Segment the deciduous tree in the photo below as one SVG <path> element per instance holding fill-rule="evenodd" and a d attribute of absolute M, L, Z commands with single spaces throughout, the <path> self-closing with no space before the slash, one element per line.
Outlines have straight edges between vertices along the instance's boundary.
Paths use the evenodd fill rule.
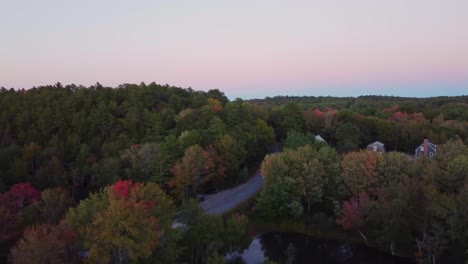
<path fill-rule="evenodd" d="M 186 150 L 183 158 L 175 164 L 173 169 L 175 185 L 175 193 L 180 199 L 187 200 L 190 196 L 195 195 L 198 189 L 206 180 L 210 178 L 214 168 L 214 163 L 206 151 L 198 145 L 193 145 Z"/>
<path fill-rule="evenodd" d="M 408 178 L 410 165 L 410 161 L 406 155 L 398 152 L 389 152 L 384 155 L 379 155 L 378 160 L 378 169 L 377 178 L 379 186 L 387 186 L 392 183 L 399 183 L 403 182 Z"/>
<path fill-rule="evenodd" d="M 161 246 L 161 240 L 164 235 L 164 230 L 170 227 L 174 213 L 172 202 L 155 183 L 140 184 L 129 181 L 119 181 L 115 185 L 108 187 L 100 194 L 94 195 L 80 203 L 78 207 L 70 210 L 67 216 L 67 222 L 76 227 L 84 238 L 85 246 L 89 251 L 88 261 L 95 263 L 122 263 L 146 259 L 151 256 L 156 247 Z"/>
<path fill-rule="evenodd" d="M 351 198 L 351 199 L 343 203 L 343 213 L 341 218 L 336 221 L 340 226 L 347 230 L 351 230 L 359 232 L 364 239 L 365 239 L 367 244 L 367 239 L 362 232 L 363 228 L 364 228 L 365 224 L 366 211 L 370 205 L 371 202 L 366 192 L 362 192 L 355 196 Z"/>
<path fill-rule="evenodd" d="M 348 190 L 351 194 L 356 195 L 361 192 L 372 192 L 376 185 L 377 167 L 378 163 L 377 156 L 376 152 L 364 151 L 358 152 L 353 152 L 345 154 L 342 159 L 341 164 L 341 174 L 345 185 Z"/>
<path fill-rule="evenodd" d="M 249 238 L 247 232 L 247 228 L 248 220 L 247 216 L 236 213 L 231 216 L 231 217 L 227 219 L 223 236 L 225 243 L 229 248 L 229 252 L 238 251 L 242 249 L 247 243 L 245 242 L 249 242 Z"/>
<path fill-rule="evenodd" d="M 54 188 L 52 189 L 47 189 L 42 192 L 42 198 L 38 205 L 41 215 L 43 222 L 50 225 L 57 224 L 65 215 L 68 208 L 75 204 L 74 201 L 67 190 L 62 188 Z"/>
<path fill-rule="evenodd" d="M 64 222 L 59 223 L 61 224 L 55 225 L 42 224 L 30 227 L 25 230 L 22 238 L 12 250 L 11 255 L 12 263 L 16 264 L 43 263 L 57 264 L 64 263 L 79 263 L 79 260 L 77 248 L 77 232 L 70 227 Z"/>

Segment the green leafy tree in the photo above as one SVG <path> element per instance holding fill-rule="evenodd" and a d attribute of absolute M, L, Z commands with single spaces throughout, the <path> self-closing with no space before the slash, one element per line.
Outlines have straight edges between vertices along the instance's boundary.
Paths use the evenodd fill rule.
<path fill-rule="evenodd" d="M 206 261 L 207 264 L 226 264 L 228 263 L 222 255 L 220 255 L 216 252 L 211 255 L 210 255 Z"/>
<path fill-rule="evenodd" d="M 214 253 L 218 250 L 223 247 L 223 239 L 222 239 L 224 230 L 223 219 L 219 216 L 201 214 L 196 217 L 195 221 L 191 225 L 185 236 L 185 242 L 190 249 L 191 263 L 197 263 L 197 260 L 201 261 L 202 263 L 206 261 L 208 257 Z"/>
<path fill-rule="evenodd" d="M 317 157 L 321 164 L 324 171 L 323 178 L 324 176 L 323 189 L 323 198 L 326 203 L 325 207 L 329 207 L 330 208 L 336 204 L 340 204 L 343 198 L 347 197 L 347 191 L 344 184 L 343 185 L 343 180 L 340 174 L 340 164 L 338 156 L 334 148 L 328 146 L 324 146 L 326 147 L 321 147 L 317 154 Z"/>
<path fill-rule="evenodd" d="M 291 131 L 291 130 L 303 132 L 304 124 L 302 113 L 299 106 L 295 103 L 291 102 L 292 103 L 287 103 L 281 110 L 282 118 L 281 125 L 284 129 L 286 131 Z"/>
<path fill-rule="evenodd" d="M 306 160 L 310 159 L 315 155 L 315 151 L 309 146 L 305 146 L 296 150 L 287 150 L 283 152 L 266 156 L 261 168 L 261 172 L 265 179 L 265 186 L 260 195 L 257 207 L 264 216 L 272 216 L 285 217 L 289 216 L 298 217 L 304 212 L 301 202 L 305 194 L 304 174 Z"/>
<path fill-rule="evenodd" d="M 436 182 L 437 182 L 440 189 L 446 192 L 451 193 L 458 193 L 460 189 L 462 189 L 465 184 L 468 184 L 468 154 L 463 156 L 458 156 L 448 163 L 447 170 L 444 171 L 443 174 L 436 178 Z"/>
<path fill-rule="evenodd" d="M 400 183 L 404 182 L 408 178 L 410 165 L 410 161 L 406 155 L 398 152 L 389 152 L 384 155 L 378 155 L 378 169 L 377 178 L 379 186 L 387 186 L 392 183 Z"/>
<path fill-rule="evenodd" d="M 313 134 L 307 133 L 306 134 L 294 131 L 290 131 L 287 133 L 287 137 L 283 146 L 285 148 L 297 149 L 298 148 L 307 144 L 315 146 L 320 144 L 316 142 L 315 137 Z"/>
<path fill-rule="evenodd" d="M 68 176 L 66 172 L 62 161 L 58 158 L 54 156 L 49 161 L 46 165 L 40 168 L 37 173 L 37 177 L 35 181 L 39 187 L 40 185 L 42 188 L 51 187 L 66 187 L 68 184 Z"/>
<path fill-rule="evenodd" d="M 361 134 L 359 127 L 352 125 L 354 124 L 348 123 L 344 123 L 337 128 L 336 133 L 336 142 L 337 150 L 340 152 L 347 152 L 354 151 L 358 150 L 361 143 L 360 140 L 360 132 Z"/>
<path fill-rule="evenodd" d="M 247 232 L 247 228 L 248 220 L 247 216 L 238 214 L 236 213 L 226 220 L 226 223 L 224 232 L 223 237 L 225 241 L 224 244 L 228 245 L 229 249 L 229 253 L 233 254 L 232 253 L 233 251 L 237 251 L 241 250 L 244 246 L 248 245 L 249 239 Z"/>
<path fill-rule="evenodd" d="M 123 174 L 122 169 L 124 162 L 122 162 L 120 158 L 105 158 L 92 165 L 91 169 L 90 190 L 95 191 L 99 190 L 102 186 L 106 186 L 116 182 L 125 176 Z"/>
<path fill-rule="evenodd" d="M 411 225 L 413 220 L 421 222 L 419 217 L 413 213 L 417 212 L 422 213 L 413 199 L 410 191 L 414 191 L 410 187 L 401 182 L 394 182 L 378 190 L 378 201 L 373 203 L 368 210 L 368 215 L 366 220 L 369 232 L 373 235 L 382 248 L 387 248 L 394 256 L 398 250 L 412 247 L 414 240 L 412 233 L 412 229 Z"/>
<path fill-rule="evenodd" d="M 62 220 L 66 213 L 68 208 L 74 205 L 75 203 L 68 191 L 62 188 L 55 188 L 51 189 L 47 189 L 42 192 L 42 196 L 41 200 L 37 205 L 39 209 L 41 216 L 43 222 L 50 225 L 57 224 Z"/>
<path fill-rule="evenodd" d="M 312 204 L 315 204 L 321 203 L 324 195 L 324 186 L 326 182 L 325 179 L 325 170 L 322 163 L 318 159 L 314 159 L 305 163 L 304 177 L 305 191 L 304 197 L 306 202 L 307 209 L 310 213 Z"/>

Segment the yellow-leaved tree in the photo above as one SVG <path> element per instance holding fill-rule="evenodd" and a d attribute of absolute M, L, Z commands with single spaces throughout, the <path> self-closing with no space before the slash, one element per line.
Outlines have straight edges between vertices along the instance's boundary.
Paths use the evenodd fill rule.
<path fill-rule="evenodd" d="M 67 215 L 67 222 L 78 230 L 83 240 L 87 253 L 86 263 L 118 263 L 139 262 L 150 257 L 161 243 L 161 239 L 165 232 L 169 231 L 171 219 L 174 214 L 174 209 L 172 202 L 156 184 L 152 183 L 141 184 L 137 183 L 133 184 L 131 180 L 118 182 L 114 185 L 106 188 L 100 193 L 91 195 L 88 199 L 81 202 L 78 207 L 71 209 Z"/>

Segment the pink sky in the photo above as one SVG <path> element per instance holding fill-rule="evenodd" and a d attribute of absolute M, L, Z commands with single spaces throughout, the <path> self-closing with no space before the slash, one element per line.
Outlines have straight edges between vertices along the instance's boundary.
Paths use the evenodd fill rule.
<path fill-rule="evenodd" d="M 336 0 L 310 1 L 212 1 L 140 1 L 133 3 L 126 1 L 94 1 L 88 0 L 71 3 L 57 0 L 45 0 L 38 2 L 11 1 L 0 4 L 0 24 L 9 26 L 0 27 L 0 86 L 23 88 L 58 82 L 88 85 L 98 82 L 112 86 L 124 83 L 157 82 L 203 90 L 218 88 L 229 96 L 246 98 L 293 94 L 298 95 L 344 95 L 379 94 L 415 96 L 468 94 L 468 0 L 372 0 L 340 1 Z"/>

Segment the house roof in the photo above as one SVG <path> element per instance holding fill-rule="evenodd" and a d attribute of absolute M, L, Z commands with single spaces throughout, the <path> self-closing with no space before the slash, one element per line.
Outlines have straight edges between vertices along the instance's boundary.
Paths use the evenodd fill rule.
<path fill-rule="evenodd" d="M 367 146 L 375 145 L 380 146 L 384 146 L 384 144 L 378 141 L 376 141 L 372 143 Z"/>
<path fill-rule="evenodd" d="M 385 148 L 384 144 L 378 141 L 376 141 L 372 143 L 368 145 L 367 144 L 367 149 L 370 150 L 380 152 L 385 152 Z"/>
<path fill-rule="evenodd" d="M 430 149 L 431 147 L 433 151 L 436 152 L 437 147 L 438 146 L 430 142 L 428 142 L 428 145 Z M 416 149 L 417 152 L 420 148 L 424 146 L 424 143 L 421 145 L 417 148 Z"/>

